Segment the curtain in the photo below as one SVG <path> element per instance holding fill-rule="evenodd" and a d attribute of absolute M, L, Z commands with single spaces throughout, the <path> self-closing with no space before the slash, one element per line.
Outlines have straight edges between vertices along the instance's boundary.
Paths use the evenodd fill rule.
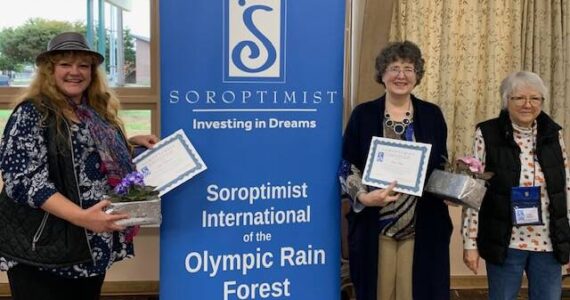
<path fill-rule="evenodd" d="M 363 102 L 368 101 L 380 96 L 383 92 L 383 86 L 379 84 L 375 81 L 375 59 L 380 50 L 387 44 L 390 30 L 393 10 L 393 5 L 398 0 L 347 0 L 350 4 L 350 22 L 350 37 L 347 41 L 350 52 L 346 59 L 349 71 L 345 70 L 345 91 L 346 99 L 344 107 L 344 113 L 345 121 L 349 117 L 352 110 L 355 106 Z"/>
<path fill-rule="evenodd" d="M 470 154 L 475 124 L 481 121 L 498 115 L 501 105 L 498 89 L 501 79 L 512 70 L 517 69 L 518 54 L 521 46 L 516 46 L 517 32 L 512 25 L 517 23 L 521 8 L 515 1 L 494 1 L 482 0 L 476 1 L 434 0 L 400 0 L 396 5 L 392 20 L 390 40 L 411 40 L 419 45 L 426 61 L 426 72 L 421 84 L 413 92 L 419 97 L 437 104 L 442 108 L 448 125 L 448 145 L 450 157 Z"/>
<path fill-rule="evenodd" d="M 544 79 L 550 94 L 545 103 L 543 110 L 555 119 L 565 130 L 565 143 L 570 142 L 570 85 L 570 0 L 528 0 L 524 2 L 521 14 L 521 65 L 523 69 L 535 72 Z"/>

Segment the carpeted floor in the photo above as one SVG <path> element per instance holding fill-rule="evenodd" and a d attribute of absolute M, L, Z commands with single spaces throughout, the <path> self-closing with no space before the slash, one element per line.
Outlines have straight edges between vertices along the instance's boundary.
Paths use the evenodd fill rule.
<path fill-rule="evenodd" d="M 483 290 L 477 289 L 479 290 L 451 290 L 451 300 L 487 300 L 488 298 L 487 290 Z M 518 300 L 524 300 L 528 299 L 527 290 L 523 289 L 519 295 Z M 570 300 L 570 290 L 564 290 L 562 294 L 561 300 Z"/>
<path fill-rule="evenodd" d="M 450 300 L 488 300 L 488 293 L 486 289 L 475 289 L 469 290 L 464 289 L 460 290 L 450 290 Z M 522 289 L 518 300 L 524 300 L 528 299 L 527 294 L 527 289 Z M 570 300 L 570 290 L 564 290 L 562 295 L 561 300 Z M 353 299 L 349 299 L 344 295 L 345 297 L 340 300 L 355 300 Z"/>
<path fill-rule="evenodd" d="M 487 291 L 483 289 L 474 289 L 472 290 L 452 290 L 450 294 L 451 294 L 451 300 L 487 300 L 488 298 Z M 100 299 L 102 300 L 159 300 L 159 297 L 156 295 L 139 295 L 137 296 L 105 296 Z M 561 300 L 570 300 L 570 290 L 564 290 L 562 295 Z M 524 300 L 528 299 L 526 290 L 522 290 L 518 300 Z M 11 300 L 11 298 L 7 297 L 0 297 L 0 300 Z"/>
<path fill-rule="evenodd" d="M 123 295 L 119 296 L 104 296 L 99 300 L 159 300 L 159 297 L 156 295 L 146 295 L 128 296 Z M 11 298 L 9 297 L 0 297 L 0 300 L 11 300 Z"/>

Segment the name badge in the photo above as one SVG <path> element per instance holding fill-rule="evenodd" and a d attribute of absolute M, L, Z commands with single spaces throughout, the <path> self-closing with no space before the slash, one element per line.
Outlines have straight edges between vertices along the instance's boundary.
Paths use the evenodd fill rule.
<path fill-rule="evenodd" d="M 511 193 L 511 204 L 513 225 L 517 226 L 528 225 L 543 225 L 540 196 L 541 192 L 540 186 L 533 186 L 531 187 L 513 187 Z"/>

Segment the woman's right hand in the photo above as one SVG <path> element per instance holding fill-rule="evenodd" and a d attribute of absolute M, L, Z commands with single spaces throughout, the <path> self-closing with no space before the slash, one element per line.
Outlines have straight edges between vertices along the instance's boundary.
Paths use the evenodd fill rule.
<path fill-rule="evenodd" d="M 466 266 L 477 276 L 480 258 L 480 257 L 477 249 L 465 249 L 463 253 L 463 260 Z"/>
<path fill-rule="evenodd" d="M 365 206 L 374 206 L 383 207 L 392 202 L 396 201 L 400 197 L 400 193 L 393 193 L 393 189 L 398 182 L 394 181 L 385 189 L 378 189 L 371 191 L 367 193 L 363 193 L 358 196 L 358 200 Z"/>
<path fill-rule="evenodd" d="M 41 207 L 44 210 L 58 217 L 66 220 L 71 223 L 97 233 L 106 232 L 119 231 L 126 228 L 115 223 L 116 222 L 123 219 L 129 218 L 128 214 L 109 214 L 104 211 L 105 207 L 109 206 L 112 203 L 108 200 L 103 200 L 89 208 L 84 209 L 69 200 L 60 193 L 55 193 L 44 202 Z"/>
<path fill-rule="evenodd" d="M 108 200 L 103 200 L 89 208 L 83 209 L 82 213 L 76 221 L 76 225 L 83 227 L 91 231 L 96 233 L 118 231 L 124 230 L 126 228 L 124 226 L 118 225 L 114 222 L 130 217 L 128 215 L 123 213 L 119 214 L 109 214 L 104 211 L 105 207 L 109 206 L 112 203 Z"/>

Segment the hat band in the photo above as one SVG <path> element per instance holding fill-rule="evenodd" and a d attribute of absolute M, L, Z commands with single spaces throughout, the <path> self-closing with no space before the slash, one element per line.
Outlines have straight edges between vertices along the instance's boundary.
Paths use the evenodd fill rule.
<path fill-rule="evenodd" d="M 52 48 L 47 51 L 62 50 L 75 50 L 88 51 L 92 51 L 86 45 L 80 42 L 72 41 L 66 41 L 61 43 L 60 43 L 51 47 Z"/>

